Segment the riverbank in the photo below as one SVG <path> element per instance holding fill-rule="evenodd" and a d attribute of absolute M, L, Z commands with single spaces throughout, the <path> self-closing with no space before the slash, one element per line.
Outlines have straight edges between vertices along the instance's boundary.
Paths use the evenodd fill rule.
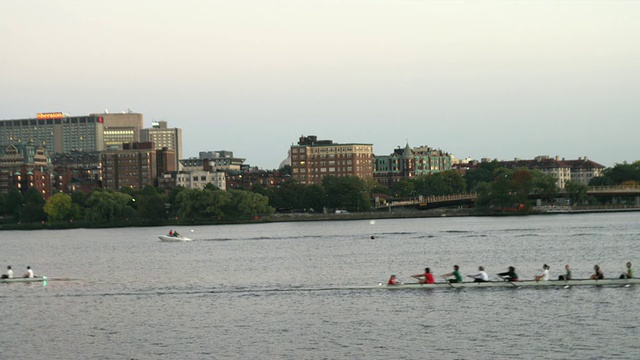
<path fill-rule="evenodd" d="M 538 207 L 528 208 L 523 210 L 507 209 L 499 211 L 487 209 L 465 208 L 441 208 L 425 210 L 407 209 L 395 209 L 391 211 L 378 211 L 351 213 L 282 213 L 256 219 L 231 222 L 209 221 L 122 221 L 105 224 L 90 222 L 78 222 L 38 223 L 19 224 L 7 222 L 0 224 L 0 230 L 41 230 L 45 229 L 56 230 L 60 229 L 138 227 L 156 227 L 160 226 L 175 227 L 190 225 L 222 225 L 288 222 L 313 221 L 366 220 L 412 218 L 487 216 L 518 216 L 595 213 L 630 212 L 640 211 L 640 206 L 622 205 L 607 205 L 603 206 L 582 206 L 570 207 L 566 206 Z"/>

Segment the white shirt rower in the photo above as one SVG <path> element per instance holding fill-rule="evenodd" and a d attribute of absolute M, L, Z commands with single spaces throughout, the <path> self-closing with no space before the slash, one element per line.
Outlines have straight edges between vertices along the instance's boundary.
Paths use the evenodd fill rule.
<path fill-rule="evenodd" d="M 535 280 L 538 281 L 542 280 L 543 281 L 548 281 L 549 279 L 549 271 L 550 267 L 546 264 L 543 265 L 542 273 L 536 276 L 535 275 Z"/>
<path fill-rule="evenodd" d="M 484 267 L 480 266 L 478 269 L 479 271 L 477 274 L 469 275 L 468 276 L 476 280 L 473 281 L 475 282 L 485 282 L 489 281 L 489 277 L 487 273 L 484 271 Z"/>
<path fill-rule="evenodd" d="M 26 273 L 22 276 L 25 278 L 34 278 L 34 273 L 32 269 L 31 270 L 30 266 L 27 266 L 27 273 Z"/>
<path fill-rule="evenodd" d="M 8 266 L 7 274 L 8 278 L 11 278 L 9 279 L 13 278 L 13 269 L 12 271 L 11 266 Z"/>

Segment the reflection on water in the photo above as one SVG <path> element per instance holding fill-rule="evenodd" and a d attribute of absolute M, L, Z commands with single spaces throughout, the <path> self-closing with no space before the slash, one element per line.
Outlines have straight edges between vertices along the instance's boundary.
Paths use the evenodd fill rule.
<path fill-rule="evenodd" d="M 532 278 L 546 262 L 554 277 L 561 273 L 566 262 L 572 265 L 575 277 L 587 277 L 597 262 L 609 277 L 618 277 L 627 261 L 639 262 L 640 213 L 491 218 L 446 218 L 294 223 L 229 226 L 186 227 L 177 230 L 195 239 L 187 243 L 163 243 L 157 238 L 166 228 L 0 232 L 2 247 L 0 269 L 11 264 L 18 274 L 29 265 L 40 275 L 75 278 L 79 281 L 38 284 L 0 284 L 3 358 L 83 359 L 88 358 L 289 358 L 293 359 L 356 358 L 485 358 L 636 358 L 640 351 L 638 336 L 640 287 L 621 288 L 519 289 L 455 289 L 390 291 L 355 289 L 385 281 L 392 272 L 405 281 L 428 265 L 437 274 L 448 272 L 455 263 L 465 275 L 483 264 L 492 275 L 513 264 L 522 278 Z"/>

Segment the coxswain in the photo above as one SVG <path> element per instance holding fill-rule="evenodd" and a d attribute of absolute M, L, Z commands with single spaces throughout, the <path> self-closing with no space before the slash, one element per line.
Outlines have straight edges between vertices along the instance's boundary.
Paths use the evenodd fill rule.
<path fill-rule="evenodd" d="M 441 277 L 445 278 L 449 283 L 461 283 L 462 281 L 462 277 L 460 274 L 458 265 L 454 265 L 453 267 L 454 271 L 446 274 L 441 275 Z M 447 278 L 452 276 L 455 278 L 451 279 L 447 279 Z"/>
<path fill-rule="evenodd" d="M 498 273 L 497 275 L 504 279 L 505 281 L 509 281 L 511 282 L 520 280 L 518 279 L 518 275 L 515 273 L 515 269 L 513 266 L 509 266 L 507 272 Z"/>
<path fill-rule="evenodd" d="M 387 285 L 399 285 L 402 283 L 397 279 L 396 275 L 391 275 L 388 281 Z"/>
<path fill-rule="evenodd" d="M 420 274 L 411 275 L 411 277 L 416 278 L 420 284 L 433 284 L 435 281 L 432 273 L 431 272 L 429 267 L 426 267 L 424 273 Z"/>

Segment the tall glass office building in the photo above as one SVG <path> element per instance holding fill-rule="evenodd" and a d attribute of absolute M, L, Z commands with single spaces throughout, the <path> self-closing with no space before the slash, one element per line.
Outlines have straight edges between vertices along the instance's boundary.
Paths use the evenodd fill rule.
<path fill-rule="evenodd" d="M 99 116 L 70 116 L 60 113 L 39 113 L 36 118 L 13 120 L 0 120 L 0 146 L 17 145 L 24 144 L 41 145 L 50 153 L 68 153 L 72 151 L 99 151 L 104 150 L 104 129 L 103 118 Z"/>

